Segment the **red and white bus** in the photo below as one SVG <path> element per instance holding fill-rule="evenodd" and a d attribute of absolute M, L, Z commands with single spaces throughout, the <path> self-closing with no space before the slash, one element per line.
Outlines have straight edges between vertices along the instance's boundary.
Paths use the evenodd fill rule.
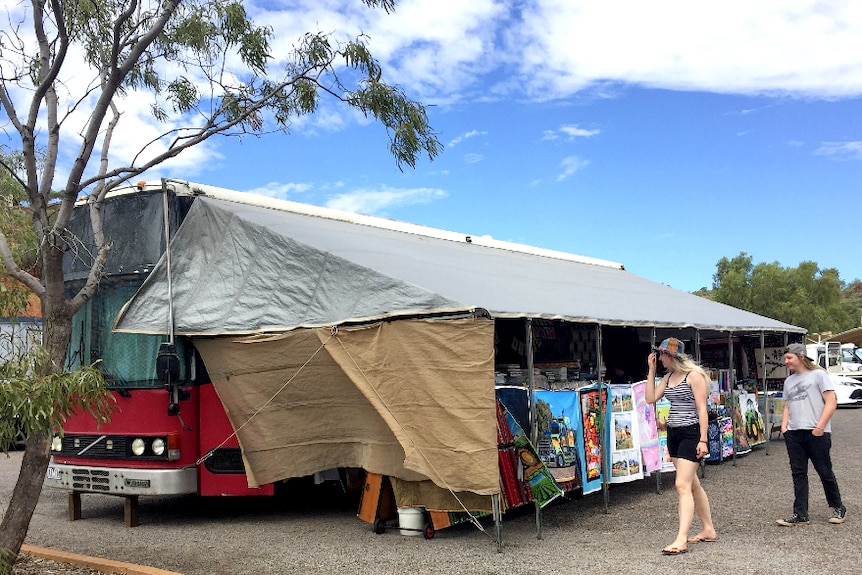
<path fill-rule="evenodd" d="M 249 488 L 240 449 L 221 403 L 192 344 L 186 338 L 112 332 L 112 324 L 123 305 L 134 295 L 165 251 L 166 237 L 172 236 L 187 213 L 197 193 L 189 184 L 173 182 L 169 184 L 141 184 L 111 193 L 103 206 L 105 236 L 112 245 L 104 275 L 96 294 L 75 316 L 67 363 L 69 369 L 95 363 L 104 374 L 117 405 L 111 421 L 98 427 L 90 414 L 73 415 L 66 423 L 63 436 L 54 438 L 45 485 L 70 491 L 70 517 L 80 517 L 80 494 L 95 493 L 123 496 L 133 503 L 142 495 L 200 494 L 204 496 L 273 495 L 273 484 Z M 87 205 L 82 201 L 75 211 L 69 228 L 80 243 L 68 251 L 64 266 L 67 293 L 73 293 L 85 282 L 92 259 L 92 233 Z M 171 382 L 156 372 L 159 363 L 173 372 Z M 127 524 L 137 521 L 127 513 Z M 210 187 L 208 195 L 218 191 Z"/>

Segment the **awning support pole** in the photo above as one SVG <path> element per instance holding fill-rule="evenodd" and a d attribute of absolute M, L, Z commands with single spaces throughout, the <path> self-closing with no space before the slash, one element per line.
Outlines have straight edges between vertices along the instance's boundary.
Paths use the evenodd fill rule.
<path fill-rule="evenodd" d="M 492 497 L 492 509 L 494 524 L 494 536 L 497 546 L 497 552 L 501 554 L 503 549 L 502 534 L 502 511 L 501 494 L 494 494 Z"/>
<path fill-rule="evenodd" d="M 661 470 L 662 464 L 660 460 L 660 465 L 655 474 L 655 483 L 656 493 L 660 495 L 661 491 L 662 481 L 661 482 L 662 468 Z M 651 329 L 651 337 L 650 352 L 656 348 L 656 329 L 653 325 Z M 647 380 L 646 385 L 650 385 L 654 390 L 655 386 L 654 378 L 653 381 Z M 656 367 L 658 367 L 658 358 L 656 358 Z M 652 405 L 655 411 L 655 404 Z"/>
<path fill-rule="evenodd" d="M 597 324 L 596 329 L 596 370 L 598 386 L 600 419 L 604 431 L 602 439 L 603 444 L 602 449 L 602 475 L 603 479 L 602 486 L 604 514 L 609 514 L 609 455 L 611 432 L 607 423 L 606 413 L 607 407 L 604 392 L 605 386 L 603 374 L 601 368 L 604 364 L 601 352 L 602 348 L 602 328 L 601 324 Z M 610 393 L 610 388 L 608 387 L 608 393 Z"/>
<path fill-rule="evenodd" d="M 771 422 L 771 418 L 769 414 L 768 397 L 768 390 L 766 374 L 765 337 L 764 331 L 761 329 L 760 336 L 760 348 L 763 365 L 761 370 L 762 376 L 763 396 L 764 400 L 763 404 L 765 413 L 761 416 L 765 418 L 764 431 L 770 428 Z M 769 456 L 769 448 L 771 441 L 771 433 L 765 433 L 766 439 L 765 453 Z M 758 400 L 758 408 L 760 402 Z"/>
<path fill-rule="evenodd" d="M 736 381 L 734 365 L 733 342 L 733 332 L 728 332 L 728 348 L 729 380 L 731 399 L 731 404 L 732 402 L 733 394 L 736 388 Z M 734 439 L 732 443 L 733 451 L 732 457 L 733 459 L 733 466 L 736 466 L 737 453 L 735 436 L 736 432 L 736 428 L 733 429 Z M 732 420 L 732 428 L 734 427 Z"/>
<path fill-rule="evenodd" d="M 166 180 L 163 177 L 161 181 L 163 196 L 163 222 L 164 230 L 166 274 L 167 281 L 168 317 L 168 335 L 170 344 L 174 344 L 174 316 L 172 290 L 172 277 L 169 220 L 169 210 L 168 193 Z"/>
<path fill-rule="evenodd" d="M 532 318 L 525 318 L 526 339 L 526 350 L 527 356 L 526 360 L 528 373 L 527 379 L 529 391 L 528 395 L 530 412 L 530 439 L 533 445 L 537 445 L 538 441 L 538 424 L 536 416 L 536 410 L 534 394 L 534 369 L 533 340 Z M 534 500 L 537 539 L 542 539 L 542 512 L 540 504 Z"/>
<path fill-rule="evenodd" d="M 702 366 L 701 343 L 701 334 L 699 329 L 695 329 L 695 340 L 694 351 L 695 361 Z M 699 470 L 701 479 L 705 479 L 705 473 L 706 467 L 705 457 L 699 459 Z M 707 390 L 706 388 L 707 396 L 707 402 L 709 395 L 709 381 L 707 381 Z"/>

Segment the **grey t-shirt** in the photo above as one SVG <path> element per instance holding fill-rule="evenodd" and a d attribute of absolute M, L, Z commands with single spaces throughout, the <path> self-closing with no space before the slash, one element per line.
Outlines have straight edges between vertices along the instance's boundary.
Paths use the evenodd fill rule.
<path fill-rule="evenodd" d="M 783 388 L 783 396 L 789 407 L 788 430 L 810 430 L 816 428 L 825 405 L 822 395 L 824 391 L 835 389 L 825 369 L 816 369 L 803 372 L 799 374 L 793 373 L 785 380 Z M 824 432 L 831 432 L 831 419 L 825 426 Z"/>

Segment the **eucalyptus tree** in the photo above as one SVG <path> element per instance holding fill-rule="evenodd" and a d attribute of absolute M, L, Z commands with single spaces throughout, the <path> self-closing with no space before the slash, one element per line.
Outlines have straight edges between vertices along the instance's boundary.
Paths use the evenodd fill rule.
<path fill-rule="evenodd" d="M 0 151 L 0 232 L 7 241 L 9 251 L 17 266 L 34 272 L 36 244 L 35 235 L 29 216 L 29 211 L 23 204 L 26 198 L 23 188 L 6 166 L 15 166 L 19 168 L 23 165 L 21 155 L 12 153 L 4 154 Z M 26 307 L 31 293 L 23 284 L 9 277 L 4 266 L 0 266 L 0 318 L 10 318 L 19 315 Z"/>
<path fill-rule="evenodd" d="M 421 103 L 411 100 L 403 90 L 384 81 L 380 63 L 370 53 L 365 36 L 339 42 L 331 33 L 309 32 L 299 38 L 277 71 L 272 54 L 273 29 L 255 24 L 239 0 L 34 0 L 5 4 L 4 25 L 0 31 L 0 103 L 7 117 L 5 130 L 13 135 L 8 149 L 21 151 L 22 165 L 3 164 L 24 190 L 38 247 L 38 276 L 16 262 L 8 236 L 0 232 L 0 254 L 7 273 L 42 298 L 46 360 L 40 366 L 42 377 L 61 373 L 69 342 L 72 317 L 96 291 L 111 247 L 104 239 L 101 207 L 107 192 L 213 137 L 255 135 L 290 126 L 297 118 L 315 113 L 323 98 L 330 98 L 381 123 L 387 131 L 389 149 L 399 169 L 413 167 L 423 155 L 433 160 L 441 146 Z M 13 497 L 15 516 L 4 514 L 0 545 L 13 558 L 24 540 L 49 460 L 49 434 L 43 431 L 30 435 Z M 74 203 L 85 195 L 94 236 L 88 278 L 77 293 L 64 295 L 62 254 L 78 241 L 67 230 Z M 146 94 L 154 120 L 164 129 L 123 158 L 111 149 L 123 126 L 126 97 Z M 361 0 L 367 7 L 393 11 L 395 0 Z M 59 195 L 52 210 L 52 190 Z"/>
<path fill-rule="evenodd" d="M 778 262 L 754 264 L 751 256 L 743 252 L 731 259 L 722 258 L 717 264 L 713 280 L 713 287 L 708 295 L 710 299 L 802 327 L 813 333 L 831 332 L 838 333 L 859 325 L 859 303 L 851 298 L 839 276 L 838 270 L 831 268 L 821 269 L 816 262 L 802 262 L 796 267 L 783 267 Z"/>

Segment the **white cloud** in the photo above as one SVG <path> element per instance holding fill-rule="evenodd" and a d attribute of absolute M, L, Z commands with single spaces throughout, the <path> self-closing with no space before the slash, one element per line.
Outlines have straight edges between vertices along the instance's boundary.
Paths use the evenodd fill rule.
<path fill-rule="evenodd" d="M 862 160 L 862 141 L 849 141 L 847 142 L 822 142 L 820 146 L 814 151 L 814 155 L 825 156 L 840 160 Z"/>
<path fill-rule="evenodd" d="M 379 189 L 359 189 L 330 197 L 326 202 L 326 207 L 341 210 L 372 215 L 379 214 L 384 214 L 387 209 L 419 204 L 423 204 L 448 197 L 447 193 L 441 189 L 429 188 L 395 188 L 384 186 Z"/>
<path fill-rule="evenodd" d="M 309 28 L 338 32 L 341 38 L 366 32 L 373 54 L 383 62 L 385 75 L 424 101 L 492 100 L 512 93 L 543 100 L 567 97 L 589 89 L 604 97 L 613 84 L 737 94 L 780 93 L 819 98 L 839 98 L 862 94 L 862 51 L 858 50 L 858 38 L 862 36 L 862 3 L 849 1 L 787 0 L 700 0 L 665 0 L 659 3 L 640 0 L 470 0 L 400 0 L 393 15 L 344 0 L 300 0 L 290 3 L 290 10 L 282 10 L 283 4 L 266 1 L 246 3 L 259 20 L 273 26 L 277 34 L 273 54 L 290 54 L 290 45 Z"/>
<path fill-rule="evenodd" d="M 563 159 L 560 164 L 563 171 L 555 178 L 555 181 L 561 182 L 567 179 L 588 165 L 590 162 L 577 156 L 570 156 Z"/>
<path fill-rule="evenodd" d="M 700 0 L 666 0 L 660 3 L 637 0 L 400 0 L 393 15 L 349 0 L 248 0 L 244 5 L 257 23 L 273 27 L 272 72 L 277 72 L 293 52 L 292 48 L 306 31 L 333 32 L 333 41 L 366 33 L 371 51 L 383 64 L 384 79 L 403 87 L 410 97 L 429 103 L 455 104 L 461 101 L 493 101 L 505 98 L 548 100 L 567 98 L 585 90 L 605 98 L 621 87 L 636 85 L 651 88 L 745 94 L 778 94 L 825 99 L 862 96 L 862 51 L 857 48 L 862 33 L 862 2 L 802 0 Z M 112 165 L 129 164 L 143 146 L 167 131 L 191 125 L 192 118 L 174 118 L 163 126 L 150 117 L 150 94 L 131 92 L 119 102 L 123 115 L 111 148 Z M 323 98 L 317 115 L 295 120 L 290 130 L 303 134 L 327 133 L 374 121 Z M 159 168 L 160 174 L 187 178 L 228 161 L 219 153 L 217 142 L 210 141 L 189 150 Z M 79 151 L 81 134 L 94 99 L 89 98 L 65 121 L 58 178 L 66 172 Z M 95 76 L 81 65 L 63 69 L 61 81 L 71 94 L 80 94 Z M 853 142 L 824 143 L 815 154 L 834 157 L 858 157 Z M 543 139 L 592 137 L 600 132 L 573 125 L 542 133 Z M 28 5 L 4 1 L 0 12 L 7 22 L 18 22 Z M 26 110 L 26 91 L 10 93 L 21 113 Z M 449 146 L 460 145 L 465 139 L 486 134 L 475 130 L 454 138 Z M 153 144 L 147 154 L 164 151 L 170 139 Z M 73 47 L 71 62 L 83 62 L 83 56 Z M 10 73 L 10 61 L 0 61 L 3 74 Z M 482 161 L 482 155 L 468 155 L 466 162 Z M 67 98 L 60 110 L 71 109 Z"/>
<path fill-rule="evenodd" d="M 486 158 L 481 154 L 468 154 L 464 156 L 464 161 L 470 164 L 477 164 Z"/>
<path fill-rule="evenodd" d="M 483 135 L 487 135 L 487 131 L 472 130 L 464 134 L 453 139 L 447 146 L 451 148 L 463 141 L 470 138 Z"/>
<path fill-rule="evenodd" d="M 567 136 L 570 141 L 580 137 L 585 138 L 591 137 L 600 134 L 600 129 L 592 130 L 580 128 L 578 125 L 565 125 L 560 128 L 560 131 Z"/>
<path fill-rule="evenodd" d="M 157 122 L 151 114 L 152 97 L 150 93 L 128 90 L 124 96 L 116 98 L 114 103 L 120 116 L 112 138 L 108 153 L 110 170 L 131 166 L 139 167 L 167 150 L 180 135 L 187 134 L 185 127 L 196 125 L 189 115 L 185 117 L 176 116 L 163 123 Z M 52 187 L 62 188 L 74 162 L 82 150 L 82 136 L 87 127 L 99 93 L 89 91 L 98 84 L 95 73 L 84 65 L 85 58 L 80 45 L 71 44 L 57 83 L 58 108 L 60 124 L 57 168 Z M 213 141 L 207 141 L 187 150 L 163 163 L 157 168 L 161 176 L 191 178 L 224 160 Z M 18 87 L 12 82 L 5 83 L 19 119 L 25 122 L 33 93 L 31 89 Z M 113 117 L 109 112 L 97 138 L 83 179 L 95 174 L 98 169 L 107 121 Z M 45 147 L 47 135 L 45 109 L 44 105 L 36 125 L 38 146 Z M 33 51 L 35 45 L 31 30 L 24 25 L 17 32 L 17 40 L 23 43 L 26 51 Z M 20 149 L 21 144 L 10 122 L 4 131 L 9 134 L 8 145 L 15 149 Z M 18 62 L 0 59 L 0 70 L 8 77 Z M 132 182 L 147 178 L 148 172 L 135 177 Z M 170 77 L 172 70 L 164 69 L 165 77 Z M 4 52 L 5 57 L 13 56 L 11 52 Z"/>
<path fill-rule="evenodd" d="M 513 34 L 514 44 L 525 49 L 519 70 L 535 80 L 526 86 L 532 95 L 542 98 L 562 97 L 602 82 L 619 82 L 657 88 L 751 94 L 767 92 L 783 92 L 822 97 L 841 97 L 862 93 L 862 54 L 856 47 L 862 31 L 862 4 L 854 2 L 833 2 L 770 0 L 739 0 L 713 1 L 667 0 L 661 3 L 624 0 L 597 2 L 586 0 L 535 0 L 524 9 L 523 21 Z"/>
<path fill-rule="evenodd" d="M 386 14 L 382 9 L 371 9 L 356 1 L 332 0 L 298 0 L 290 3 L 286 10 L 282 4 L 266 1 L 246 1 L 247 8 L 256 20 L 273 27 L 275 33 L 272 54 L 287 55 L 301 35 L 309 31 L 334 32 L 336 39 L 344 40 L 364 33 L 372 53 L 384 64 L 386 80 L 407 87 L 422 100 L 446 99 L 468 87 L 472 80 L 499 65 L 499 47 L 495 43 L 495 32 L 507 19 L 508 3 L 497 0 L 400 0 L 394 13 Z"/>
<path fill-rule="evenodd" d="M 289 199 L 292 195 L 304 193 L 314 187 L 308 183 L 285 183 L 271 182 L 262 186 L 248 190 L 244 190 L 248 193 L 279 199 Z"/>

